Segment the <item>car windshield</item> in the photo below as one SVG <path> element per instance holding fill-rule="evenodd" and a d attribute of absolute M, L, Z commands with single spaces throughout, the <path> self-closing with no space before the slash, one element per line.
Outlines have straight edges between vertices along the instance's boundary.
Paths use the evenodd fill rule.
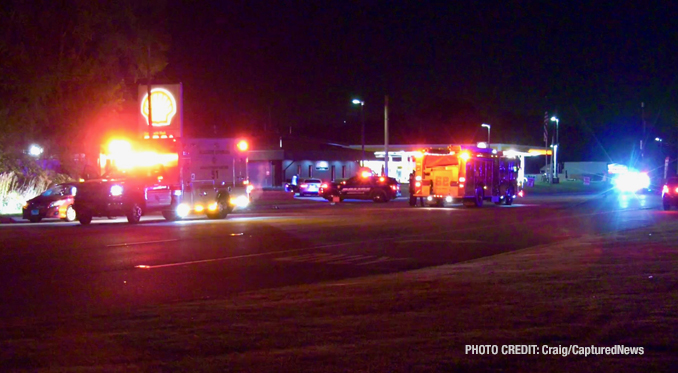
<path fill-rule="evenodd" d="M 50 188 L 41 194 L 41 196 L 46 197 L 52 196 L 61 195 L 63 190 L 63 187 L 59 185 Z"/>
<path fill-rule="evenodd" d="M 307 179 L 303 182 L 308 183 L 321 183 L 321 180 L 319 179 Z"/>

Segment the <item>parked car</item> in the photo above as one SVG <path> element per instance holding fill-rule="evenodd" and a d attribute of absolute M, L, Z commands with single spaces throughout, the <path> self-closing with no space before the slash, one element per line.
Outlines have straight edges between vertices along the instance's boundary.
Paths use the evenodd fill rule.
<path fill-rule="evenodd" d="M 313 195 L 319 195 L 319 191 L 322 184 L 322 180 L 318 179 L 304 179 L 298 186 L 298 191 L 300 196 Z"/>
<path fill-rule="evenodd" d="M 361 175 L 352 177 L 345 181 L 328 183 L 324 184 L 319 192 L 321 196 L 329 201 L 333 201 L 333 197 L 339 197 L 342 202 L 345 199 L 374 200 L 374 202 L 387 202 L 401 196 L 400 185 L 395 178 L 373 175 Z"/>
<path fill-rule="evenodd" d="M 672 206 L 678 207 L 678 177 L 670 177 L 667 181 L 662 190 L 662 202 L 664 210 L 670 210 Z"/>
<path fill-rule="evenodd" d="M 22 213 L 23 218 L 35 223 L 47 218 L 62 219 L 66 221 L 71 222 L 76 219 L 76 213 L 72 206 L 74 202 L 74 197 L 77 191 L 76 183 L 66 183 L 53 186 L 38 196 L 30 200 L 24 205 Z"/>

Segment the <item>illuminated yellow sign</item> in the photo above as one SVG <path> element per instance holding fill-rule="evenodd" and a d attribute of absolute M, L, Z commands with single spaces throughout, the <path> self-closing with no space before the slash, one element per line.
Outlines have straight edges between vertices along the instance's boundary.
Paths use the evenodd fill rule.
<path fill-rule="evenodd" d="M 169 126 L 177 112 L 177 104 L 175 99 L 171 92 L 163 88 L 155 88 L 151 90 L 151 106 L 152 126 Z M 146 94 L 142 100 L 141 109 L 142 114 L 146 119 L 147 124 L 149 122 L 149 105 L 148 94 Z"/>
<path fill-rule="evenodd" d="M 551 150 L 539 149 L 529 149 L 528 153 L 535 155 L 552 155 L 552 151 Z"/>

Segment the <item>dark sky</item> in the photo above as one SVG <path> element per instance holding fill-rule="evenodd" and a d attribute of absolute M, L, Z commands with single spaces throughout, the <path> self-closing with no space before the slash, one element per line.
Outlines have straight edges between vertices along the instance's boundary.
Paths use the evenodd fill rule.
<path fill-rule="evenodd" d="M 492 123 L 492 142 L 513 142 L 542 145 L 544 111 L 556 112 L 561 120 L 560 137 L 565 158 L 626 161 L 643 133 L 640 103 L 644 102 L 648 139 L 660 136 L 678 139 L 675 82 L 678 61 L 678 36 L 671 22 L 678 13 L 671 3 L 573 2 L 516 1 L 512 2 L 444 2 L 440 5 L 423 5 L 418 2 L 325 1 L 247 2 L 206 1 L 198 2 L 175 3 L 170 9 L 170 27 L 173 40 L 165 79 L 183 81 L 186 131 L 196 135 L 210 134 L 214 125 L 221 135 L 256 134 L 266 130 L 288 132 L 354 144 L 360 144 L 360 110 L 349 102 L 355 97 L 364 98 L 368 143 L 383 143 L 384 95 L 389 95 L 391 143 L 482 141 L 487 134 L 480 123 Z"/>

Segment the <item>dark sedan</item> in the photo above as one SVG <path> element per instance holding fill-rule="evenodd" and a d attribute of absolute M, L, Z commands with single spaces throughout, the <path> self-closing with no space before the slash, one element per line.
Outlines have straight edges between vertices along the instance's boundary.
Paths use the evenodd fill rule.
<path fill-rule="evenodd" d="M 74 201 L 74 197 L 77 189 L 75 183 L 65 183 L 56 185 L 34 198 L 27 201 L 23 208 L 23 218 L 35 223 L 47 218 L 62 219 L 69 222 L 76 220 L 76 213 L 72 206 Z"/>

